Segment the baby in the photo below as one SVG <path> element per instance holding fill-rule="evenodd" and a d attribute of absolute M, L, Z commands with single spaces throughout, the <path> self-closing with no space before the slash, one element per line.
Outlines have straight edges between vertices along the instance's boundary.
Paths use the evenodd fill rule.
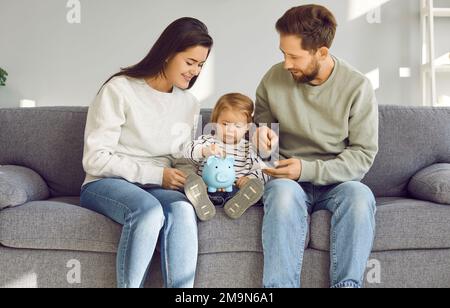
<path fill-rule="evenodd" d="M 194 206 L 197 215 L 200 220 L 205 221 L 212 219 L 216 213 L 215 206 L 224 206 L 225 213 L 232 219 L 237 219 L 243 215 L 247 209 L 256 204 L 262 198 L 264 191 L 264 185 L 270 178 L 262 172 L 263 161 L 257 155 L 249 141 L 244 138 L 253 121 L 254 102 L 243 94 L 232 93 L 221 97 L 214 108 L 211 121 L 215 126 L 215 134 L 201 136 L 186 147 L 183 155 L 197 167 L 197 173 L 188 176 L 185 186 L 185 194 Z M 207 187 L 201 176 L 207 162 L 213 156 L 230 159 L 234 157 L 234 167 L 237 179 L 232 192 L 223 190 L 218 192 L 208 192 Z"/>

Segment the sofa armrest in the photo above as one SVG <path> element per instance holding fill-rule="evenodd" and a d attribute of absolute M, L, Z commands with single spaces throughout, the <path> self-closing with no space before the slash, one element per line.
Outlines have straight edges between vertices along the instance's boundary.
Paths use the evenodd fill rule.
<path fill-rule="evenodd" d="M 409 193 L 414 197 L 421 200 L 433 202 L 441 204 L 450 205 L 450 164 L 435 164 L 418 172 L 411 180 L 408 186 Z"/>
<path fill-rule="evenodd" d="M 32 201 L 36 201 L 48 199 L 50 193 L 47 185 L 40 175 L 31 169 L 19 166 L 0 166 L 0 210 L 9 207 L 17 206 Z"/>

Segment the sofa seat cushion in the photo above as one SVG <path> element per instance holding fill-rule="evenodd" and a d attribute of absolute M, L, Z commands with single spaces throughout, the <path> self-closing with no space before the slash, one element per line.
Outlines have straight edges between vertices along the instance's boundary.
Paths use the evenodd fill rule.
<path fill-rule="evenodd" d="M 54 197 L 47 200 L 48 201 L 56 202 L 65 203 L 73 205 L 80 206 L 80 198 L 78 197 L 74 197 L 68 196 L 70 197 Z"/>
<path fill-rule="evenodd" d="M 55 201 L 50 200 L 30 202 L 18 207 L 11 208 L 0 211 L 0 244 L 7 247 L 14 248 L 66 250 L 102 252 L 108 252 L 112 253 L 116 251 L 122 229 L 120 225 L 103 216 L 75 205 L 68 203 L 79 203 L 79 198 L 60 198 Z"/>
<path fill-rule="evenodd" d="M 240 219 L 234 220 L 230 219 L 221 208 L 217 208 L 217 214 L 212 220 L 198 223 L 199 245 L 199 253 L 231 252 L 241 251 L 250 252 L 262 252 L 261 231 L 263 212 L 262 207 L 252 207 Z"/>
<path fill-rule="evenodd" d="M 390 197 L 377 199 L 376 230 L 376 236 L 373 249 L 374 252 L 412 249 L 445 249 L 450 248 L 450 207 L 433 203 L 412 199 Z M 310 247 L 322 251 L 329 251 L 329 246 L 331 219 L 331 214 L 325 210 L 313 213 L 311 221 L 311 234 Z"/>
<path fill-rule="evenodd" d="M 221 208 L 217 209 L 216 217 L 209 221 L 199 223 L 198 227 L 199 237 L 199 250 L 200 254 L 230 252 L 252 252 L 263 253 L 262 240 L 262 229 L 264 210 L 263 206 L 254 206 L 248 210 L 242 217 L 236 220 L 230 219 Z M 309 232 L 305 244 L 305 249 L 309 244 Z"/>
<path fill-rule="evenodd" d="M 120 238 L 122 226 L 101 215 L 78 206 L 80 202 L 78 197 L 58 197 L 45 201 L 33 202 L 14 208 L 4 210 L 0 212 L 0 245 L 12 248 L 66 250 L 116 253 Z M 218 208 L 216 217 L 212 221 L 198 223 L 199 250 L 200 254 L 230 252 L 254 252 L 263 253 L 261 235 L 263 216 L 264 211 L 262 206 L 255 206 L 247 211 L 242 218 L 235 220 L 228 218 L 223 209 Z M 305 247 L 309 245 L 309 236 L 305 244 Z"/>

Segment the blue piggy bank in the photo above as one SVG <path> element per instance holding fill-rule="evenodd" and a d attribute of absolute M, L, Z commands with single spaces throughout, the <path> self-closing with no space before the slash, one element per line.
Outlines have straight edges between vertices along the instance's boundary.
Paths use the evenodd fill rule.
<path fill-rule="evenodd" d="M 208 187 L 208 192 L 213 193 L 217 192 L 218 189 L 225 189 L 226 192 L 233 192 L 233 185 L 236 179 L 236 174 L 234 166 L 235 161 L 233 157 L 228 157 L 224 159 L 214 156 L 210 156 L 204 166 L 202 175 L 203 179 Z"/>

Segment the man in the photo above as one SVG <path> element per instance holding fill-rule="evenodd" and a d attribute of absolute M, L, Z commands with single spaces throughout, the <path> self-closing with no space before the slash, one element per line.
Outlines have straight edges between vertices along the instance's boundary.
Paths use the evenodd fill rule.
<path fill-rule="evenodd" d="M 330 247 L 331 266 L 330 271 L 331 287 L 362 287 L 364 272 L 372 247 L 375 229 L 376 202 L 370 188 L 359 182 L 371 168 L 378 150 L 378 110 L 375 95 L 369 80 L 342 60 L 329 53 L 337 28 L 336 20 L 331 12 L 323 6 L 307 5 L 291 9 L 277 22 L 276 28 L 280 36 L 280 48 L 285 58 L 284 62 L 274 66 L 264 77 L 257 91 L 255 118 L 257 124 L 279 123 L 279 137 L 269 128 L 260 126 L 253 142 L 258 142 L 260 151 L 268 153 L 277 149 L 283 159 L 273 168 L 265 171 L 273 180 L 267 184 L 264 197 L 265 213 L 263 224 L 264 270 L 264 287 L 300 287 L 300 277 L 305 244 L 308 230 L 307 215 L 319 210 L 327 210 L 332 213 Z"/>

